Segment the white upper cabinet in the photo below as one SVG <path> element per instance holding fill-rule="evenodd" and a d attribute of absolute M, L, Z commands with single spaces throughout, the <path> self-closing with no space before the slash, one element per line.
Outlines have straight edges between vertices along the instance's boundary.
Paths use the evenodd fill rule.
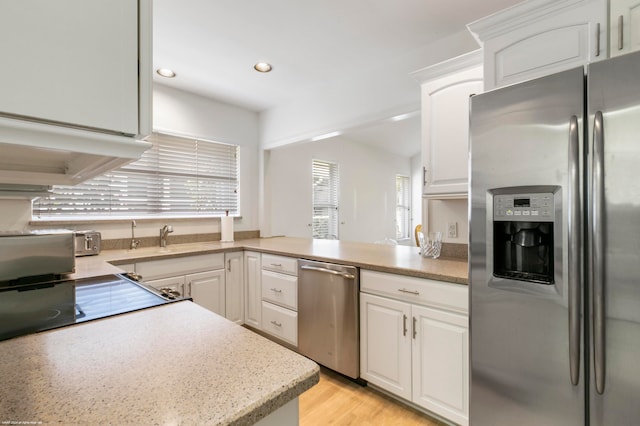
<path fill-rule="evenodd" d="M 483 92 L 482 58 L 480 50 L 417 71 L 412 74 L 421 84 L 422 98 L 422 146 L 423 168 L 423 194 L 437 198 L 452 196 L 466 196 L 468 189 L 468 156 L 469 96 Z"/>
<path fill-rule="evenodd" d="M 616 56 L 640 49 L 640 0 L 610 0 L 610 56 Z"/>
<path fill-rule="evenodd" d="M 138 21 L 137 0 L 58 0 L 51 2 L 36 0 L 6 2 L 0 15 L 0 27 L 3 34 L 0 38 L 0 49 L 4 52 L 3 77 L 0 81 L 0 112 L 134 135 L 138 133 L 138 57 L 137 40 Z"/>
<path fill-rule="evenodd" d="M 4 57 L 0 85 L 0 142 L 5 157 L 0 163 L 0 183 L 25 184 L 74 184 L 139 157 L 150 144 L 134 140 L 149 134 L 151 127 L 151 0 L 59 0 L 53 1 L 21 0 L 4 2 L 0 16 L 0 51 Z M 49 163 L 41 164 L 43 158 L 48 158 Z"/>
<path fill-rule="evenodd" d="M 608 4 L 607 0 L 530 0 L 467 25 L 483 47 L 484 53 L 484 86 L 486 90 L 511 84 L 553 73 L 607 58 Z"/>

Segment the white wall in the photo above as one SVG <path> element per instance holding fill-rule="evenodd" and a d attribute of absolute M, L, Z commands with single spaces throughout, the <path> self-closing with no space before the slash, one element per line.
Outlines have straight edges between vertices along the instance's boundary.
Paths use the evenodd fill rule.
<path fill-rule="evenodd" d="M 258 230 L 258 150 L 259 138 L 257 113 L 161 85 L 155 85 L 153 96 L 153 124 L 155 130 L 182 135 L 203 138 L 221 142 L 236 144 L 240 146 L 241 171 L 240 182 L 240 204 L 242 217 L 235 220 L 235 230 Z M 173 225 L 175 234 L 211 233 L 220 231 L 220 219 L 192 220 L 137 220 L 136 237 L 157 236 L 160 228 L 165 224 Z M 23 200 L 0 200 L 0 230 L 27 230 L 31 219 L 31 202 Z M 130 221 L 84 223 L 75 225 L 65 224 L 61 227 L 72 229 L 93 229 L 101 232 L 104 239 L 127 238 L 131 235 Z M 55 226 L 45 225 L 50 228 Z"/>
<path fill-rule="evenodd" d="M 297 93 L 290 102 L 265 111 L 260 114 L 261 134 L 261 147 L 272 148 L 290 143 L 308 140 L 312 137 L 334 131 L 342 131 L 371 123 L 400 114 L 414 111 L 420 109 L 420 86 L 410 75 L 414 71 L 479 48 L 477 44 L 465 29 L 457 33 L 416 50 L 404 54 L 399 60 L 377 65 L 373 60 L 372 65 L 364 74 L 359 69 L 357 75 L 345 69 L 345 78 L 341 81 L 317 81 L 315 87 L 306 93 Z"/>
<path fill-rule="evenodd" d="M 411 230 L 415 229 L 415 225 L 422 224 L 422 186 L 423 182 L 422 165 L 422 157 L 421 152 L 411 157 L 410 161 L 411 167 Z M 413 237 L 413 230 L 411 236 Z M 415 240 L 413 242 L 415 245 Z"/>
<path fill-rule="evenodd" d="M 154 129 L 158 131 L 213 140 L 220 142 L 235 144 L 240 146 L 240 201 L 241 217 L 234 220 L 235 230 L 258 230 L 258 190 L 259 124 L 258 113 L 223 103 L 191 93 L 156 84 L 154 88 Z M 203 230 L 201 222 L 194 223 L 192 228 L 187 224 L 181 222 L 174 230 L 178 234 L 178 228 L 187 228 L 184 233 L 220 232 L 220 219 L 213 219 L 211 224 L 205 224 Z"/>
<path fill-rule="evenodd" d="M 291 145 L 270 150 L 267 164 L 270 186 L 270 220 L 271 234 L 304 237 L 311 237 L 312 199 L 312 159 L 318 159 L 338 163 L 340 172 L 340 220 L 339 239 L 346 241 L 372 242 L 386 238 L 395 238 L 395 174 L 411 175 L 410 159 L 392 154 L 341 138 L 333 138 L 325 140 Z"/>
<path fill-rule="evenodd" d="M 443 232 L 443 241 L 453 243 L 468 244 L 468 203 L 467 199 L 454 199 L 450 200 L 424 200 L 428 207 L 428 211 L 424 211 L 424 215 L 428 216 L 427 225 L 427 231 L 439 231 Z M 449 238 L 447 235 L 447 222 L 457 222 L 458 238 Z"/>

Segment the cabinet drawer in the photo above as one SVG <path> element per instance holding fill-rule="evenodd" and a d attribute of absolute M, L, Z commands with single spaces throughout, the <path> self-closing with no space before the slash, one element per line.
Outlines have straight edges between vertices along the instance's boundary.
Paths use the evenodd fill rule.
<path fill-rule="evenodd" d="M 224 269 L 224 253 L 217 253 L 213 254 L 208 254 L 166 259 L 161 260 L 145 261 L 136 263 L 136 273 L 140 274 L 145 281 L 153 279 L 186 274 L 220 269 Z"/>
<path fill-rule="evenodd" d="M 283 308 L 264 301 L 262 303 L 262 330 L 274 336 L 295 346 L 297 346 L 297 313 L 288 309 Z"/>
<path fill-rule="evenodd" d="M 461 313 L 468 313 L 468 286 L 460 284 L 455 284 L 439 281 L 365 270 L 361 270 L 360 281 L 360 288 L 362 292 L 380 295 L 421 305 L 431 306 Z"/>
<path fill-rule="evenodd" d="M 293 275 L 297 275 L 297 259 L 289 257 L 267 254 L 262 254 L 262 269 L 274 271 L 288 274 Z"/>
<path fill-rule="evenodd" d="M 282 274 L 263 270 L 261 274 L 261 289 L 262 299 L 297 311 L 297 277 Z"/>

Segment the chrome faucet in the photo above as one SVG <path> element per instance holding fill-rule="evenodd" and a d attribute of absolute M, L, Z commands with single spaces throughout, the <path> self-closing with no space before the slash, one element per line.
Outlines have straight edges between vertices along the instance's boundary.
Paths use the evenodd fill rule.
<path fill-rule="evenodd" d="M 130 249 L 132 250 L 137 248 L 140 243 L 140 240 L 136 240 L 135 237 L 134 229 L 137 225 L 135 220 L 132 220 L 131 225 L 131 234 Z"/>
<path fill-rule="evenodd" d="M 166 247 L 167 243 L 167 238 L 168 234 L 173 232 L 173 230 L 172 226 L 168 225 L 164 225 L 160 230 L 160 247 Z"/>

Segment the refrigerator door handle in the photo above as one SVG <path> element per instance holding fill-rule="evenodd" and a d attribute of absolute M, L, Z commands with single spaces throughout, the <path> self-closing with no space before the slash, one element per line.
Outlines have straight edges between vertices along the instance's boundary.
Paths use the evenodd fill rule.
<path fill-rule="evenodd" d="M 575 386 L 579 384 L 580 363 L 581 327 L 580 323 L 581 279 L 581 271 L 582 223 L 581 219 L 582 215 L 580 199 L 580 174 L 579 125 L 577 116 L 572 116 L 570 120 L 569 139 L 569 206 L 568 239 L 569 243 L 568 250 L 568 291 L 569 303 L 568 307 L 569 323 L 569 354 L 571 383 Z"/>
<path fill-rule="evenodd" d="M 604 307 L 604 127 L 602 111 L 598 111 L 595 115 L 593 137 L 592 193 L 593 199 L 591 204 L 592 212 L 592 218 L 589 238 L 591 242 L 592 272 L 592 284 L 593 298 L 592 327 L 594 347 L 594 361 L 595 383 L 596 390 L 599 394 L 603 394 L 605 386 L 605 348 Z"/>

